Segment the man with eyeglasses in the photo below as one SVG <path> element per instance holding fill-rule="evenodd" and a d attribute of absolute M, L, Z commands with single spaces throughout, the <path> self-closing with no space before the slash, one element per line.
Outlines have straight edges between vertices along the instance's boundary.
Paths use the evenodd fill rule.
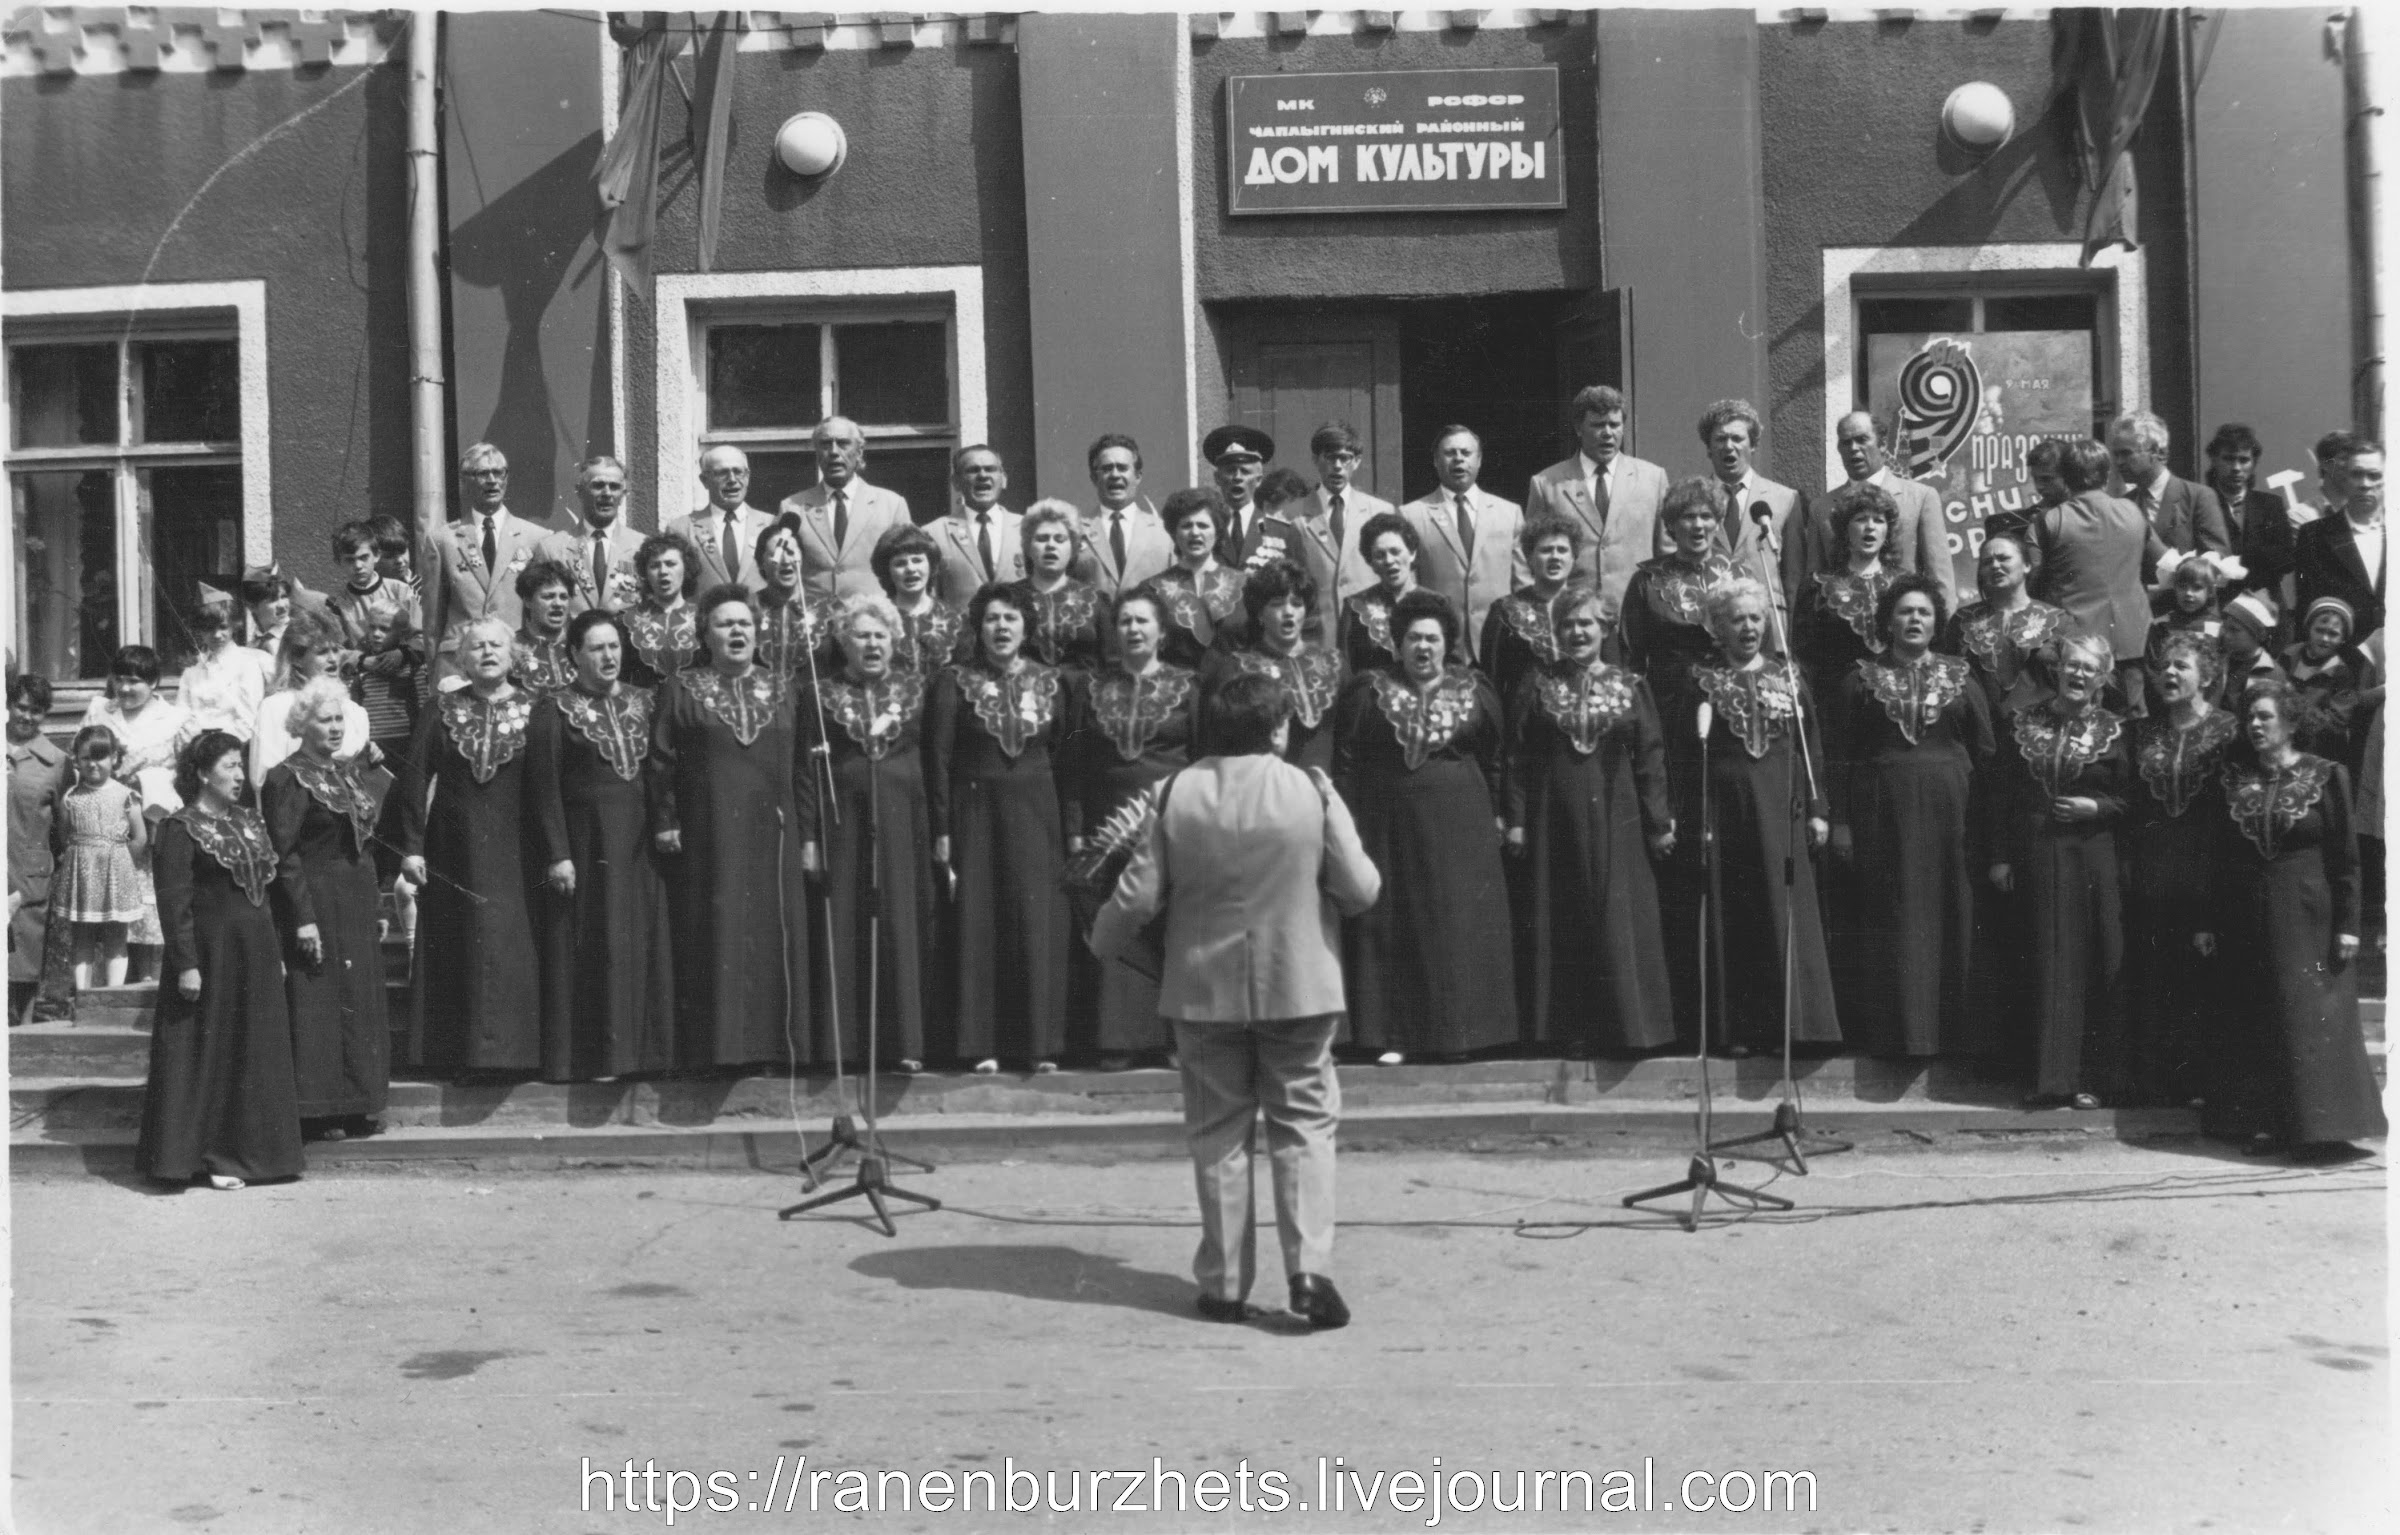
<path fill-rule="evenodd" d="M 1363 440 L 1349 422 L 1336 420 L 1323 423 L 1310 436 L 1310 454 L 1321 479 L 1313 493 L 1282 508 L 1280 514 L 1300 531 L 1300 561 L 1315 581 L 1318 596 L 1313 628 L 1328 639 L 1335 634 L 1343 601 L 1375 585 L 1378 580 L 1359 549 L 1359 532 L 1372 517 L 1396 511 L 1393 504 L 1361 488 L 1356 480 L 1363 460 Z"/>
<path fill-rule="evenodd" d="M 427 632 L 438 637 L 435 682 L 458 674 L 457 651 L 465 625 L 481 618 L 497 618 L 514 630 L 522 625 L 522 604 L 515 591 L 516 578 L 538 555 L 551 529 L 513 514 L 505 505 L 509 481 L 507 458 L 495 445 L 480 441 L 462 453 L 459 468 L 466 515 L 436 530 L 429 542 Z"/>
<path fill-rule="evenodd" d="M 872 568 L 872 553 L 886 532 L 914 522 L 906 499 L 892 491 L 869 483 L 862 477 L 867 445 L 863 430 L 854 422 L 837 415 L 818 424 L 811 439 L 820 482 L 785 499 L 778 510 L 799 519 L 804 588 L 811 597 L 881 593 L 881 586 Z"/>
<path fill-rule="evenodd" d="M 720 585 L 739 582 L 757 593 L 766 584 L 756 565 L 756 541 L 773 520 L 766 512 L 746 504 L 751 472 L 747 455 L 737 447 L 721 444 L 709 448 L 700 459 L 700 476 L 708 495 L 701 508 L 669 520 L 661 532 L 684 539 L 696 552 L 699 564 L 697 588 L 701 593 Z"/>

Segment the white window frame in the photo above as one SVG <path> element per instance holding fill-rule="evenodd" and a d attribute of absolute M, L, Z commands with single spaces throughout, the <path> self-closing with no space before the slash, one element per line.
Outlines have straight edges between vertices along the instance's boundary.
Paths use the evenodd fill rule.
<path fill-rule="evenodd" d="M 981 442 L 989 432 L 982 268 L 975 266 L 945 267 L 662 274 L 655 281 L 657 351 L 655 373 L 658 422 L 654 503 L 661 524 L 706 503 L 697 465 L 706 417 L 705 330 L 710 324 L 777 321 L 836 324 L 867 319 L 948 319 L 953 416 L 959 446 Z M 870 432 L 867 479 L 873 482 L 875 442 L 924 441 L 923 434 L 905 428 Z M 833 378 L 829 356 L 820 368 L 821 388 L 830 392 Z M 821 345 L 831 349 L 831 328 L 821 332 Z M 738 444 L 746 433 L 716 434 Z M 789 433 L 760 431 L 762 437 Z"/>
<path fill-rule="evenodd" d="M 2113 292 L 2100 295 L 2100 325 L 2113 328 L 2119 411 L 2149 408 L 2148 304 L 2145 253 L 2116 247 L 2097 253 L 2090 269 L 2082 266 L 2083 247 L 2062 242 L 1938 247 L 1827 247 L 1822 252 L 1823 310 L 1824 484 L 1837 485 L 1846 478 L 1834 440 L 1841 417 L 1866 403 L 1854 398 L 1860 298 L 1919 297 L 1877 285 L 1877 278 L 1935 279 L 1941 287 L 1926 287 L 1922 297 L 1955 296 L 1987 279 L 2006 276 L 2010 292 L 2039 290 L 2017 285 L 2032 277 L 2088 278 L 2095 269 L 2113 274 Z"/>
<path fill-rule="evenodd" d="M 0 293 L 0 351 L 28 345 L 113 339 L 119 344 L 120 438 L 132 432 L 129 391 L 137 387 L 124 348 L 129 341 L 179 334 L 198 339 L 231 337 L 237 345 L 240 425 L 238 447 L 242 479 L 243 558 L 246 565 L 268 564 L 274 557 L 265 282 L 248 280 L 217 283 L 175 283 L 93 288 L 17 290 Z M 176 464 L 222 460 L 182 445 L 157 447 L 122 442 L 19 451 L 11 442 L 4 451 L 8 472 L 93 466 L 106 459 L 116 481 L 118 629 L 124 643 L 152 643 L 153 595 L 141 534 L 142 514 L 137 470 L 147 461 Z M 14 647 L 19 616 L 14 554 L 0 566 L 0 631 Z M 67 679 L 61 686 L 90 685 L 86 679 Z M 13 487 L 8 503 L 11 523 L 15 518 Z"/>

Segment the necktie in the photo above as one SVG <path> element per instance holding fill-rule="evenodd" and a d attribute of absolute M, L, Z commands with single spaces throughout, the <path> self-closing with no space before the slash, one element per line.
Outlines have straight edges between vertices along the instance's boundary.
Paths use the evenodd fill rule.
<path fill-rule="evenodd" d="M 2152 488 L 2146 484 L 2137 490 L 2135 496 L 2136 503 L 2142 511 L 2146 522 L 2155 523 L 2156 504 Z"/>
<path fill-rule="evenodd" d="M 488 573 L 497 567 L 496 516 L 487 515 L 483 520 L 483 527 L 481 539 L 481 550 L 483 562 Z"/>
<path fill-rule="evenodd" d="M 604 604 L 607 596 L 607 567 L 605 534 L 596 531 L 593 535 L 590 560 L 592 585 L 597 600 Z"/>
<path fill-rule="evenodd" d="M 1474 530 L 1466 494 L 1460 493 L 1454 496 L 1457 531 L 1459 540 L 1466 562 L 1471 566 L 1474 552 Z"/>
<path fill-rule="evenodd" d="M 1343 496 L 1337 492 L 1328 498 L 1328 519 L 1333 545 L 1337 551 L 1341 550 L 1344 530 L 1343 513 Z"/>
<path fill-rule="evenodd" d="M 848 523 L 846 496 L 844 492 L 838 489 L 833 493 L 833 532 L 834 540 L 837 550 L 846 542 Z"/>
<path fill-rule="evenodd" d="M 1125 579 L 1127 552 L 1122 510 L 1110 513 L 1110 545 L 1113 563 L 1119 584 L 1122 585 Z"/>
<path fill-rule="evenodd" d="M 735 514 L 729 509 L 723 515 L 721 538 L 721 558 L 728 580 L 740 579 L 740 561 L 736 529 Z"/>
<path fill-rule="evenodd" d="M 986 581 L 999 579 L 994 563 L 988 512 L 979 512 L 977 516 L 978 528 L 978 549 Z"/>
<path fill-rule="evenodd" d="M 1591 482 L 1591 498 L 1594 506 L 1596 519 L 1604 525 L 1609 511 L 1610 498 L 1607 468 L 1603 466 L 1596 469 Z"/>

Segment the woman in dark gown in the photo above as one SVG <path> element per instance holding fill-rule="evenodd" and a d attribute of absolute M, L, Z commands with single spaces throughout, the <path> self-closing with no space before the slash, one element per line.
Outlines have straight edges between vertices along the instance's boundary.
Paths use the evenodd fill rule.
<path fill-rule="evenodd" d="M 836 663 L 832 632 L 839 600 L 830 596 L 810 596 L 803 588 L 803 562 L 800 521 L 787 512 L 763 531 L 756 542 L 755 556 L 764 585 L 753 601 L 757 624 L 756 664 L 771 674 L 790 697 Z"/>
<path fill-rule="evenodd" d="M 653 842 L 667 858 L 677 1012 L 677 1058 L 684 1067 L 808 1064 L 814 1059 L 810 1030 L 810 934 L 797 821 L 797 736 L 791 696 L 756 658 L 757 615 L 748 588 L 728 582 L 701 597 L 697 624 L 705 663 L 680 673 L 655 701 L 647 782 Z"/>
<path fill-rule="evenodd" d="M 1117 604 L 1115 659 L 1075 691 L 1064 783 L 1070 826 L 1095 829 L 1114 811 L 1188 763 L 1197 753 L 1201 688 L 1194 672 L 1159 659 L 1165 624 L 1163 603 L 1147 583 L 1124 595 Z M 1089 992 L 1094 1025 L 1091 1044 L 1103 1069 L 1123 1069 L 1142 1057 L 1163 1057 L 1173 1040 L 1159 1013 L 1159 983 L 1116 961 L 1101 962 L 1083 945 L 1075 945 L 1076 993 Z M 1080 851 L 1081 836 L 1071 839 L 1070 851 Z"/>
<path fill-rule="evenodd" d="M 895 637 L 894 666 L 915 673 L 927 686 L 941 669 L 962 656 L 965 637 L 963 612 L 934 595 L 932 579 L 939 557 L 935 541 L 919 526 L 909 523 L 889 530 L 880 538 L 871 558 L 873 569 L 899 615 L 900 629 Z"/>
<path fill-rule="evenodd" d="M 1847 1032 L 1874 1055 L 1907 1057 L 1968 1054 L 1984 1047 L 1970 1003 L 1975 922 L 1971 791 L 1974 775 L 1988 767 L 1996 749 L 1988 703 L 1963 660 L 1930 652 L 1943 621 L 1939 588 L 1925 575 L 1907 572 L 1890 582 L 1881 596 L 1876 627 L 1888 645 L 1884 658 L 1858 660 L 1841 685 L 1844 746 L 1829 778 L 1837 813 L 1831 841 L 1836 857 L 1850 866 L 1857 903 L 1856 991 Z"/>
<path fill-rule="evenodd" d="M 1814 696 L 1830 710 L 1822 732 L 1827 740 L 1838 742 L 1848 739 L 1848 723 L 1837 711 L 1844 707 L 1845 685 L 1862 662 L 1882 657 L 1889 643 L 1878 625 L 1882 599 L 1898 573 L 1884 556 L 1898 512 L 1887 492 L 1870 483 L 1850 482 L 1827 501 L 1839 567 L 1816 573 L 1794 597 L 1791 643 Z"/>
<path fill-rule="evenodd" d="M 975 660 L 947 668 L 933 684 L 926 739 L 928 808 L 936 861 L 950 867 L 956 880 L 956 935 L 952 974 L 957 1053 L 981 1072 L 997 1072 L 1002 1055 L 1027 1063 L 1037 1073 L 1053 1071 L 1063 1043 L 1071 924 L 1062 883 L 1065 855 L 1062 798 L 1053 770 L 1063 748 L 1069 699 L 1059 673 L 1022 655 L 1026 624 L 1021 591 L 995 582 L 977 591 L 967 613 L 977 644 Z"/>
<path fill-rule="evenodd" d="M 1708 811 L 1714 827 L 1720 896 L 1711 928 L 1718 945 L 1724 1027 L 1719 1038 L 1732 1055 L 1782 1048 L 1788 988 L 1792 993 L 1791 1038 L 1800 1043 L 1829 1046 L 1842 1040 L 1830 978 L 1813 861 L 1830 833 L 1822 790 L 1813 783 L 1812 764 L 1821 762 L 1816 707 L 1796 666 L 1764 655 L 1769 598 L 1755 578 L 1737 577 L 1709 591 L 1704 609 L 1719 646 L 1720 663 L 1695 670 L 1692 683 L 1713 714 L 1706 759 Z"/>
<path fill-rule="evenodd" d="M 810 746 L 827 745 L 824 769 L 804 764 L 798 792 L 803 867 L 823 871 L 832 937 L 827 965 L 834 990 L 844 1065 L 863 1068 L 872 972 L 879 1061 L 908 1074 L 921 1070 L 925 1060 L 929 962 L 936 917 L 922 751 L 927 678 L 895 664 L 902 621 L 887 597 L 860 593 L 844 599 L 834 625 L 845 665 L 821 680 L 816 698 L 801 698 L 798 725 Z M 870 973 L 865 901 L 878 888 L 880 917 Z M 826 807 L 824 776 L 830 770 L 834 808 Z M 871 849 L 875 862 L 872 881 L 867 861 Z"/>
<path fill-rule="evenodd" d="M 1186 489 L 1170 495 L 1160 515 L 1176 548 L 1177 562 L 1151 579 L 1167 608 L 1168 635 L 1162 653 L 1171 663 L 1196 671 L 1212 647 L 1237 645 L 1244 636 L 1246 616 L 1242 603 L 1245 573 L 1216 559 L 1217 540 L 1228 516 L 1222 497 L 1213 489 Z"/>
<path fill-rule="evenodd" d="M 1496 694 L 1505 702 L 1516 698 L 1521 681 L 1536 669 L 1557 664 L 1560 652 L 1552 621 L 1552 607 L 1572 575 L 1585 535 L 1580 521 L 1550 513 L 1537 513 L 1527 519 L 1518 537 L 1532 577 L 1527 585 L 1495 601 L 1486 616 L 1477 655 L 1479 666 L 1493 682 Z"/>
<path fill-rule="evenodd" d="M 1390 619 L 1393 605 L 1417 586 L 1415 566 L 1422 542 L 1413 525 L 1394 511 L 1373 516 L 1359 529 L 1360 553 L 1376 576 L 1377 585 L 1344 600 L 1338 622 L 1335 649 L 1352 679 L 1395 664 L 1398 656 Z"/>
<path fill-rule="evenodd" d="M 380 802 L 353 762 L 338 758 L 349 700 L 345 688 L 333 677 L 318 677 L 293 695 L 288 724 L 299 749 L 268 772 L 260 789 L 262 815 L 277 853 L 279 886 L 290 903 L 285 989 L 292 1030 L 297 1104 L 304 1134 L 327 1139 L 374 1133 L 389 1090 L 390 1043 L 377 883 L 370 850 Z M 504 667 L 508 641 L 506 625 L 494 623 L 488 632 Z"/>
<path fill-rule="evenodd" d="M 1449 660 L 1458 651 L 1459 618 L 1439 594 L 1418 591 L 1393 606 L 1391 618 L 1400 660 L 1352 679 L 1336 710 L 1333 778 L 1356 818 L 1363 846 L 1385 880 L 1382 900 L 1346 927 L 1345 967 L 1357 1044 L 1393 1065 L 1412 1055 L 1442 1059 L 1515 1042 L 1519 1029 L 1509 910 L 1501 860 L 1503 727 L 1500 707 L 1487 678 Z"/>
<path fill-rule="evenodd" d="M 2070 625 L 2065 610 L 2032 598 L 2027 583 L 2039 560 L 2029 539 L 2017 533 L 1988 533 L 1978 555 L 1977 576 L 1981 599 L 1965 604 L 1948 620 L 1937 650 L 1964 658 L 1987 699 L 1995 724 L 2005 738 L 2007 718 L 2019 708 L 2038 701 L 2050 690 L 2040 661 Z"/>
<path fill-rule="evenodd" d="M 536 697 L 512 682 L 504 625 L 485 619 L 469 626 L 460 637 L 459 663 L 469 685 L 435 696 L 425 711 L 401 776 L 403 875 L 421 888 L 412 1050 L 418 1063 L 436 1074 L 535 1072 L 543 1063 L 542 971 L 533 932 L 530 854 L 533 809 L 524 750 Z"/>
<path fill-rule="evenodd" d="M 535 707 L 527 747 L 531 815 L 543 888 L 534 896 L 542 961 L 541 1073 L 549 1081 L 580 1081 L 667 1070 L 676 1063 L 671 924 L 666 886 L 650 834 L 644 775 L 656 702 L 655 691 L 622 681 L 624 650 L 619 618 L 595 608 L 577 616 L 566 633 L 576 681 Z"/>
<path fill-rule="evenodd" d="M 1644 680 L 1600 658 L 1603 624 L 1599 592 L 1587 585 L 1567 587 L 1543 625 L 1555 631 L 1560 658 L 1521 677 L 1509 712 L 1508 843 L 1526 864 L 1531 945 L 1529 1022 L 1534 1039 L 1562 1044 L 1571 1055 L 1639 1053 L 1672 1042 L 1675 1028 L 1653 859 L 1665 859 L 1676 843 L 1659 722 Z"/>
<path fill-rule="evenodd" d="M 246 786 L 245 744 L 227 731 L 202 732 L 180 755 L 176 787 L 184 807 L 159 824 L 154 853 L 155 884 L 166 945 L 136 1159 L 137 1169 L 154 1180 L 179 1184 L 203 1177 L 218 1190 L 237 1190 L 250 1181 L 297 1177 L 304 1169 L 280 934 L 267 900 L 278 863 L 264 820 L 239 801 Z"/>
<path fill-rule="evenodd" d="M 2217 925 L 2205 947 L 2219 947 L 2230 989 L 2217 1080 L 2208 1090 L 2203 1127 L 2215 1136 L 2251 1137 L 2255 1151 L 2287 1150 L 2303 1160 L 2334 1160 L 2359 1153 L 2348 1143 L 2388 1133 L 2356 1003 L 2360 879 L 2347 771 L 2340 764 L 2295 750 L 2299 704 L 2291 685 L 2279 679 L 2252 686 L 2243 703 L 2247 752 L 2237 753 L 2221 775 L 2228 817 L 2219 869 Z"/>
<path fill-rule="evenodd" d="M 1333 744 L 1330 724 L 1345 676 L 1340 653 L 1308 641 L 1306 625 L 1320 595 L 1315 582 L 1303 566 L 1289 560 L 1275 560 L 1252 572 L 1245 581 L 1243 601 L 1248 618 L 1248 640 L 1236 648 L 1212 652 L 1199 672 L 1203 691 L 1227 677 L 1246 673 L 1273 676 L 1283 682 L 1293 701 L 1284 758 L 1300 766 L 1330 770 Z"/>
<path fill-rule="evenodd" d="M 1104 632 L 1110 623 L 1106 603 L 1094 587 L 1068 574 L 1075 554 L 1078 522 L 1073 506 L 1061 500 L 1044 500 L 1027 509 L 1019 528 L 1027 571 L 1025 579 L 1029 631 L 1025 650 L 1029 658 L 1078 678 L 1092 674 L 1101 664 Z"/>
<path fill-rule="evenodd" d="M 2197 630 L 2164 634 L 2150 662 L 2150 716 L 2132 726 L 2133 784 L 2126 836 L 2129 1015 L 2125 1083 L 2137 1098 L 2181 1104 L 2201 1094 L 2219 1028 L 2224 982 L 2218 962 L 2195 952 L 2194 935 L 2213 926 L 2218 860 L 2226 819 L 2219 778 L 2241 730 L 2232 711 L 2215 706 L 2224 662 L 2218 642 Z"/>
<path fill-rule="evenodd" d="M 2057 695 L 2015 714 L 1987 802 L 1992 816 L 1990 884 L 2019 903 L 2025 948 L 2009 965 L 2026 976 L 2023 1011 L 2036 1049 L 2036 1086 L 2029 1105 L 2094 1108 L 2121 1086 L 2123 1027 L 2123 937 L 2119 856 L 2115 834 L 2133 774 L 2122 719 L 2098 704 L 2098 692 L 2114 671 L 2107 640 L 2079 632 L 2060 641 Z"/>
<path fill-rule="evenodd" d="M 554 560 L 543 558 L 531 562 L 515 582 L 524 614 L 524 625 L 513 638 L 509 680 L 536 700 L 571 684 L 575 672 L 565 635 L 577 590 L 573 571 Z"/>
<path fill-rule="evenodd" d="M 636 553 L 636 568 L 641 578 L 642 599 L 619 614 L 628 647 L 623 674 L 628 683 L 653 689 L 683 669 L 697 653 L 696 610 L 691 601 L 696 588 L 700 563 L 688 542 L 674 535 L 656 534 L 645 539 Z"/>

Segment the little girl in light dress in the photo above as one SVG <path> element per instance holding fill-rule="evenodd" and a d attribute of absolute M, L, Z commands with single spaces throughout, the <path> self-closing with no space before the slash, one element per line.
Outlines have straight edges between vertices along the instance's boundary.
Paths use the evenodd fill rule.
<path fill-rule="evenodd" d="M 144 916 L 145 892 L 137 874 L 137 860 L 147 849 L 148 836 L 139 793 L 112 776 L 121 755 L 118 740 L 107 727 L 94 725 L 79 730 L 70 753 L 76 780 L 61 796 L 52 834 L 60 855 L 52 892 L 52 918 L 70 925 L 74 984 L 78 992 L 91 988 L 96 963 L 107 986 L 122 986 L 126 981 L 128 928 Z"/>

